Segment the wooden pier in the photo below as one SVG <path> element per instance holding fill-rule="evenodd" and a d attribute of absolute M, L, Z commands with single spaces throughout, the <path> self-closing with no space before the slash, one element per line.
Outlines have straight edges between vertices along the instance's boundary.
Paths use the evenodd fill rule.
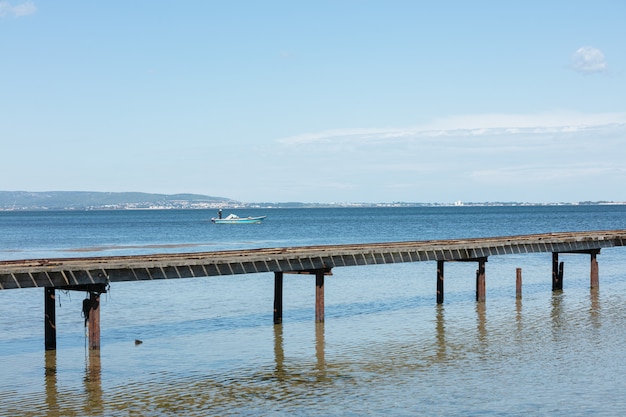
<path fill-rule="evenodd" d="M 485 238 L 313 246 L 188 253 L 76 258 L 59 258 L 0 261 L 0 290 L 39 287 L 45 288 L 44 306 L 45 314 L 45 349 L 56 349 L 55 289 L 84 291 L 90 293 L 83 303 L 83 313 L 89 329 L 89 346 L 93 349 L 100 348 L 100 296 L 114 282 L 202 277 L 273 272 L 275 278 L 274 323 L 282 322 L 282 286 L 285 273 L 310 274 L 315 276 L 315 319 L 319 322 L 324 321 L 324 277 L 337 267 L 432 261 L 437 262 L 436 289 L 436 303 L 444 303 L 444 262 L 477 262 L 476 283 L 476 301 L 485 301 L 486 263 L 490 256 L 532 253 L 552 253 L 552 290 L 561 290 L 563 283 L 563 264 L 558 257 L 561 253 L 590 254 L 590 285 L 593 289 L 599 285 L 597 256 L 602 248 L 626 246 L 626 230 L 571 232 Z M 521 270 L 517 270 L 517 295 L 521 295 Z"/>

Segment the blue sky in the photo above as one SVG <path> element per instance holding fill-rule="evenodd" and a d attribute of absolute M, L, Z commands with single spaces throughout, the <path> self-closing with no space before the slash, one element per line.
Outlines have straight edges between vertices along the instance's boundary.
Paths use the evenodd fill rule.
<path fill-rule="evenodd" d="M 385 202 L 524 201 L 529 202 L 626 201 L 626 1 L 370 1 L 366 0 L 304 1 L 156 1 L 0 0 L 0 135 L 1 141 L 0 190 L 138 191 L 160 193 L 198 193 L 250 202 Z"/>

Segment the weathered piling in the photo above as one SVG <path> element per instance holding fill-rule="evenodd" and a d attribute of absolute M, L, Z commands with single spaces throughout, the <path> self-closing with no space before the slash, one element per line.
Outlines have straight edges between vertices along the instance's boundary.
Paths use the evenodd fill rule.
<path fill-rule="evenodd" d="M 562 263 L 559 267 L 559 252 L 552 252 L 552 291 L 562 290 L 563 286 L 562 285 L 562 277 L 563 267 Z"/>
<path fill-rule="evenodd" d="M 91 291 L 89 293 L 89 298 L 83 299 L 83 313 L 85 320 L 85 325 L 87 329 L 89 345 L 89 349 L 95 350 L 100 349 L 100 293 Z"/>
<path fill-rule="evenodd" d="M 522 268 L 517 267 L 519 268 L 516 268 L 516 298 L 518 299 L 522 298 Z"/>
<path fill-rule="evenodd" d="M 282 324 L 283 306 L 283 281 L 284 273 L 281 271 L 275 271 L 274 274 L 274 313 L 273 320 L 274 324 Z"/>
<path fill-rule="evenodd" d="M 486 258 L 478 260 L 479 266 L 476 272 L 476 302 L 484 302 L 486 299 L 486 289 L 485 268 Z"/>
<path fill-rule="evenodd" d="M 595 251 L 591 251 L 590 254 L 591 259 L 590 264 L 591 262 L 590 269 L 590 288 L 594 289 L 599 288 L 599 268 L 597 258 L 597 254 L 599 254 L 600 250 Z"/>
<path fill-rule="evenodd" d="M 444 260 L 437 260 L 437 279 L 436 300 L 437 304 L 442 304 L 444 301 Z"/>
<path fill-rule="evenodd" d="M 316 295 L 315 304 L 315 321 L 319 323 L 324 322 L 324 270 L 318 270 L 315 272 L 316 280 L 316 286 L 315 297 Z"/>
<path fill-rule="evenodd" d="M 599 288 L 599 271 L 597 256 L 601 250 L 599 247 L 594 249 L 576 250 L 562 252 L 562 253 L 573 254 L 590 254 L 590 289 Z M 564 268 L 564 262 L 558 262 L 558 253 L 552 253 L 552 281 L 553 283 L 552 290 L 563 290 Z"/>
<path fill-rule="evenodd" d="M 55 311 L 56 305 L 55 288 L 46 287 L 44 291 L 44 309 L 45 313 L 44 322 L 44 332 L 45 350 L 56 350 L 56 315 Z"/>

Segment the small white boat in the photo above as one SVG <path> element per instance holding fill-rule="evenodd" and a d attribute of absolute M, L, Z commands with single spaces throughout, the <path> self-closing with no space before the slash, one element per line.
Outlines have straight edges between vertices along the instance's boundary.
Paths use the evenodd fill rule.
<path fill-rule="evenodd" d="M 216 224 L 234 224 L 255 223 L 261 223 L 267 216 L 247 217 L 240 217 L 234 214 L 230 214 L 223 218 L 219 217 L 215 218 L 211 218 L 211 221 Z"/>

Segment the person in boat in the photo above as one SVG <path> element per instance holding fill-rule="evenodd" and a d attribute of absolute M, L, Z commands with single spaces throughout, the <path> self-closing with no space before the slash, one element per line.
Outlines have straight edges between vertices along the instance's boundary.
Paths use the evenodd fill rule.
<path fill-rule="evenodd" d="M 221 219 L 222 219 L 222 209 L 219 209 L 218 212 L 218 218 Z"/>

